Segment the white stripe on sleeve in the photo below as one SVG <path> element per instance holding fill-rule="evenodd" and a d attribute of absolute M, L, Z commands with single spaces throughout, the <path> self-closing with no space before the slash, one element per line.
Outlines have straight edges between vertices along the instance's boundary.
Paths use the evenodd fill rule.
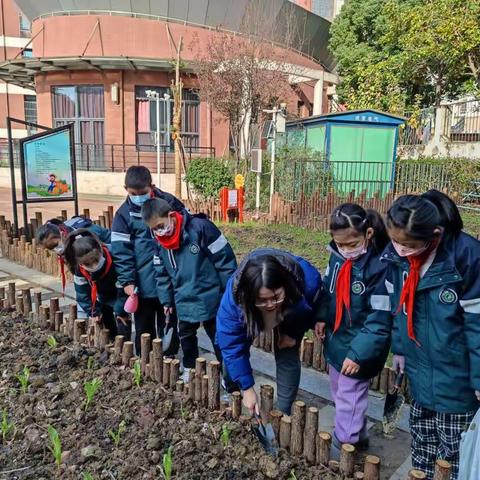
<path fill-rule="evenodd" d="M 112 232 L 111 235 L 111 242 L 129 242 L 131 241 L 130 236 L 130 234 L 117 232 Z"/>
<path fill-rule="evenodd" d="M 371 301 L 371 306 L 374 310 L 385 311 L 391 311 L 391 308 L 390 299 L 388 295 L 372 295 L 371 298 L 370 303 Z"/>
<path fill-rule="evenodd" d="M 466 313 L 469 313 L 480 314 L 480 298 L 473 298 L 475 299 L 464 300 L 460 300 L 460 304 L 463 309 Z"/>
<path fill-rule="evenodd" d="M 387 280 L 385 280 L 385 285 L 386 289 L 389 294 L 393 294 L 394 292 L 394 285 L 390 282 Z"/>
<path fill-rule="evenodd" d="M 211 254 L 215 254 L 224 248 L 228 243 L 228 242 L 224 235 L 222 234 L 212 243 L 208 246 L 208 248 L 211 253 Z"/>

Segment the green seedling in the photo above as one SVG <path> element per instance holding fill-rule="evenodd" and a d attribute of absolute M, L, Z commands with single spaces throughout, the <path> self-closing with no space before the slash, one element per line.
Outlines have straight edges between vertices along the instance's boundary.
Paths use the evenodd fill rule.
<path fill-rule="evenodd" d="M 122 420 L 119 425 L 117 431 L 109 430 L 108 432 L 110 437 L 111 437 L 114 444 L 117 449 L 118 447 L 121 439 L 121 435 L 122 435 L 126 428 L 126 422 Z"/>
<path fill-rule="evenodd" d="M 141 373 L 141 366 L 139 361 L 137 360 L 134 364 L 133 374 L 134 376 L 134 381 L 137 387 L 139 387 L 141 383 L 142 376 Z"/>
<path fill-rule="evenodd" d="M 5 444 L 8 436 L 15 430 L 15 426 L 13 422 L 11 424 L 8 420 L 7 411 L 3 409 L 1 426 L 2 436 L 2 443 Z"/>
<path fill-rule="evenodd" d="M 184 407 L 183 403 L 181 403 L 180 408 L 181 417 L 184 422 L 187 418 L 188 412 Z"/>
<path fill-rule="evenodd" d="M 58 343 L 55 337 L 53 336 L 49 336 L 47 342 L 48 346 L 53 349 L 55 349 L 57 347 Z"/>
<path fill-rule="evenodd" d="M 94 369 L 95 363 L 95 359 L 93 357 L 89 357 L 87 361 L 87 370 L 91 371 L 92 370 Z"/>
<path fill-rule="evenodd" d="M 226 423 L 222 425 L 222 430 L 220 438 L 221 442 L 225 448 L 227 447 L 230 441 L 231 428 L 230 427 L 228 423 Z"/>
<path fill-rule="evenodd" d="M 288 480 L 297 480 L 296 473 L 295 475 L 295 471 L 293 468 L 290 473 L 289 478 Z"/>
<path fill-rule="evenodd" d="M 167 453 L 163 455 L 162 470 L 163 475 L 165 480 L 170 480 L 171 478 L 173 462 L 172 455 L 172 446 L 170 446 L 167 451 Z"/>
<path fill-rule="evenodd" d="M 30 375 L 30 371 L 27 366 L 24 366 L 24 367 L 21 373 L 17 374 L 16 378 L 19 382 L 21 386 L 21 391 L 24 395 L 27 392 L 29 379 Z"/>
<path fill-rule="evenodd" d="M 94 479 L 91 473 L 89 472 L 83 472 L 82 477 L 83 475 L 83 480 L 94 480 Z"/>
<path fill-rule="evenodd" d="M 85 394 L 86 392 L 85 410 L 86 412 L 90 405 L 95 395 L 99 389 L 101 387 L 102 383 L 101 379 L 97 378 L 94 378 L 93 380 L 85 382 L 84 386 Z"/>
<path fill-rule="evenodd" d="M 56 464 L 58 468 L 60 468 L 61 462 L 62 452 L 62 448 L 60 438 L 58 433 L 56 429 L 50 425 L 49 425 L 47 429 L 51 445 L 49 448 L 54 458 Z"/>

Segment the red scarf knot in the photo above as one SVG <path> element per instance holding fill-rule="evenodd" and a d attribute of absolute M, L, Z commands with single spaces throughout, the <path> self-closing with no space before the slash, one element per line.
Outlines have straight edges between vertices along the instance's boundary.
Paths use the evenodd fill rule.
<path fill-rule="evenodd" d="M 350 306 L 351 272 L 352 272 L 353 260 L 347 259 L 343 264 L 338 273 L 336 284 L 336 314 L 333 334 L 340 328 L 343 315 L 343 310 L 345 306 L 350 316 Z"/>
<path fill-rule="evenodd" d="M 169 236 L 156 236 L 157 241 L 166 249 L 173 250 L 178 250 L 180 247 L 182 228 L 184 218 L 182 214 L 178 212 L 173 212 L 170 217 L 176 219 L 176 223 L 174 232 Z"/>
<path fill-rule="evenodd" d="M 101 276 L 97 279 L 93 280 L 90 273 L 81 266 L 79 268 L 81 273 L 85 277 L 89 284 L 91 288 L 91 300 L 92 304 L 91 315 L 94 315 L 97 298 L 98 295 L 97 282 L 105 277 L 109 272 L 111 268 L 112 264 L 112 258 L 108 249 L 106 246 L 102 245 L 102 249 L 106 260 L 105 269 Z"/>

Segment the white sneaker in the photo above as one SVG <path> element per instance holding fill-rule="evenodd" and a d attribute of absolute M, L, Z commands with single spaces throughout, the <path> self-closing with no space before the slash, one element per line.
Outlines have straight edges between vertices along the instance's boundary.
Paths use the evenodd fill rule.
<path fill-rule="evenodd" d="M 184 368 L 184 370 L 180 377 L 180 381 L 181 380 L 185 383 L 183 384 L 187 384 L 189 383 L 190 375 L 190 369 L 188 368 Z"/>

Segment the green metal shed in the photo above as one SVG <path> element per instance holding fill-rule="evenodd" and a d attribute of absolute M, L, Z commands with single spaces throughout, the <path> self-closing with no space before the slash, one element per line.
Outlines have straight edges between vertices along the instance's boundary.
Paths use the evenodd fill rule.
<path fill-rule="evenodd" d="M 365 190 L 370 195 L 377 193 L 383 196 L 393 185 L 399 126 L 405 122 L 404 118 L 373 110 L 359 110 L 335 113 L 307 118 L 287 123 L 286 134 L 286 142 L 288 146 L 303 146 L 318 152 L 320 158 L 324 163 L 324 168 L 328 168 L 332 174 L 334 189 L 341 194 L 346 194 L 354 190 L 358 193 Z"/>

